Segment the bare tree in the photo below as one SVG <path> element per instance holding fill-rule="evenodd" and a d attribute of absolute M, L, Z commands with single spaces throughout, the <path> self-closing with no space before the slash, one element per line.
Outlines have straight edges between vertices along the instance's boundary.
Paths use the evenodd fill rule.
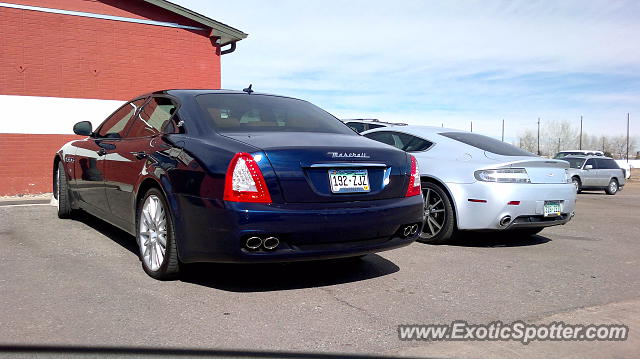
<path fill-rule="evenodd" d="M 552 156 L 558 151 L 576 149 L 579 147 L 579 126 L 573 126 L 569 121 L 546 121 L 541 129 L 540 144 L 541 155 Z M 596 150 L 603 151 L 606 155 L 621 159 L 626 157 L 626 136 L 622 135 L 617 136 L 591 135 L 583 132 L 583 149 Z M 537 136 L 535 132 L 530 130 L 526 130 L 520 134 L 517 143 L 518 146 L 528 151 L 535 153 L 537 152 Z M 629 140 L 629 154 L 635 154 L 638 148 L 638 139 L 632 136 Z"/>
<path fill-rule="evenodd" d="M 525 130 L 524 133 L 519 136 L 519 147 L 527 151 L 534 153 L 536 153 L 537 149 L 537 138 L 533 131 L 529 130 Z"/>

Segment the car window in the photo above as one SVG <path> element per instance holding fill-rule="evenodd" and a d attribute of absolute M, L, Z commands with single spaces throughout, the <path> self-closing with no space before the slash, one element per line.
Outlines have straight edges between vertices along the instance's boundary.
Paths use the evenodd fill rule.
<path fill-rule="evenodd" d="M 619 167 L 615 161 L 611 159 L 598 158 L 596 161 L 597 164 L 599 169 L 619 169 Z"/>
<path fill-rule="evenodd" d="M 588 159 L 585 164 L 585 168 L 588 165 L 592 165 L 593 167 L 593 169 L 597 169 L 599 167 L 597 167 L 595 159 L 591 158 L 592 159 Z"/>
<path fill-rule="evenodd" d="M 313 132 L 355 135 L 351 129 L 339 120 L 320 108 L 308 102 L 291 98 L 265 95 L 233 94 L 204 94 L 196 97 L 196 101 L 209 121 L 207 121 L 213 130 L 222 133 L 267 132 Z"/>
<path fill-rule="evenodd" d="M 569 162 L 570 168 L 574 168 L 578 169 L 582 168 L 583 163 L 584 165 L 585 159 L 583 158 L 567 157 L 563 157 L 562 160 L 565 161 Z"/>
<path fill-rule="evenodd" d="M 177 107 L 177 106 L 171 99 L 163 97 L 153 97 L 144 105 L 139 113 L 135 117 L 127 136 L 132 138 L 137 137 L 144 137 L 156 135 L 156 134 L 166 132 L 167 127 L 171 125 L 171 120 Z"/>
<path fill-rule="evenodd" d="M 128 122 L 140 106 L 144 103 L 144 99 L 140 99 L 132 102 L 127 103 L 121 107 L 108 118 L 100 127 L 97 133 L 98 137 L 103 138 L 120 138 L 124 137 Z"/>
<path fill-rule="evenodd" d="M 403 133 L 394 132 L 394 136 L 396 136 L 398 140 L 395 140 L 401 144 L 401 150 L 412 152 L 413 151 L 424 151 L 431 147 L 434 144 L 431 142 L 415 136 Z"/>
<path fill-rule="evenodd" d="M 398 144 L 395 139 L 392 132 L 386 131 L 382 131 L 378 132 L 368 133 L 363 136 L 372 139 L 401 149 L 401 143 L 399 148 Z"/>
<path fill-rule="evenodd" d="M 365 131 L 365 124 L 361 123 L 353 122 L 348 122 L 347 125 L 355 131 L 359 133 Z"/>
<path fill-rule="evenodd" d="M 536 156 L 536 155 L 507 143 L 485 136 L 474 133 L 464 132 L 444 132 L 438 134 L 452 139 L 482 150 L 496 154 L 506 156 Z"/>
<path fill-rule="evenodd" d="M 373 129 L 385 127 L 384 125 L 372 124 L 368 124 L 368 129 Z"/>

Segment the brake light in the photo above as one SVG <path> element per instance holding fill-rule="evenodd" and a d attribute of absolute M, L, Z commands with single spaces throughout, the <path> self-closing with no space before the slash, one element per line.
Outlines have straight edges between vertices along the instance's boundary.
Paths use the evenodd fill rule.
<path fill-rule="evenodd" d="M 412 155 L 410 155 L 411 163 L 411 172 L 408 186 L 407 191 L 405 197 L 415 196 L 417 195 L 421 195 L 421 186 L 420 175 L 418 165 L 416 158 Z"/>
<path fill-rule="evenodd" d="M 240 202 L 266 203 L 271 203 L 271 197 L 262 173 L 256 161 L 253 156 L 247 153 L 237 153 L 230 162 L 226 175 L 225 181 L 224 198 L 225 201 Z"/>

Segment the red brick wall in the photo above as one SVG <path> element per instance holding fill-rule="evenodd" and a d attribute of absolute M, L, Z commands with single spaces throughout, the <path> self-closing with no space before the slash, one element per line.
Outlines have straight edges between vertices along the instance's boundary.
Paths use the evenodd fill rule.
<path fill-rule="evenodd" d="M 54 155 L 63 144 L 71 140 L 83 138 L 81 136 L 69 135 L 14 134 L 0 134 L 0 172 L 3 176 L 0 180 L 0 196 L 20 194 L 31 194 L 52 192 L 52 166 Z"/>
<path fill-rule="evenodd" d="M 171 88 L 220 88 L 220 58 L 209 38 L 209 29 L 199 31 L 57 14 L 0 7 L 0 95 L 10 95 L 125 100 L 146 92 Z M 42 135 L 4 134 L 0 122 L 0 196 L 24 193 L 51 192 L 51 161 L 56 150 L 75 135 Z M 6 0 L 10 3 L 176 23 L 199 27 L 205 26 L 140 0 Z M 64 128 L 58 133 L 67 133 L 69 129 Z"/>
<path fill-rule="evenodd" d="M 0 7 L 0 94 L 125 100 L 146 92 L 169 88 L 220 88 L 220 59 L 211 43 L 208 30 L 198 31 L 40 12 Z M 173 22 L 187 25 L 204 27 L 187 19 L 139 0 L 118 1 L 52 0 L 34 1 L 11 1 L 22 4 Z"/>

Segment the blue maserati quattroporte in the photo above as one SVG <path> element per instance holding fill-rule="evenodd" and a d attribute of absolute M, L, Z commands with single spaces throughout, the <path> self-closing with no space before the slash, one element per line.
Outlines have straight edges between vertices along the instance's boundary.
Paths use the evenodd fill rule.
<path fill-rule="evenodd" d="M 280 96 L 254 93 L 250 88 L 244 91 L 208 90 L 169 90 L 143 95 L 124 104 L 94 130 L 88 121 L 74 125 L 74 133 L 88 137 L 65 144 L 54 157 L 53 184 L 60 218 L 68 218 L 79 208 L 133 234 L 138 242 L 143 269 L 153 278 L 164 279 L 175 277 L 183 263 L 204 262 L 281 262 L 358 256 L 408 245 L 417 238 L 423 219 L 423 205 L 418 167 L 414 157 L 402 151 L 360 136 L 333 116 L 306 101 Z"/>

